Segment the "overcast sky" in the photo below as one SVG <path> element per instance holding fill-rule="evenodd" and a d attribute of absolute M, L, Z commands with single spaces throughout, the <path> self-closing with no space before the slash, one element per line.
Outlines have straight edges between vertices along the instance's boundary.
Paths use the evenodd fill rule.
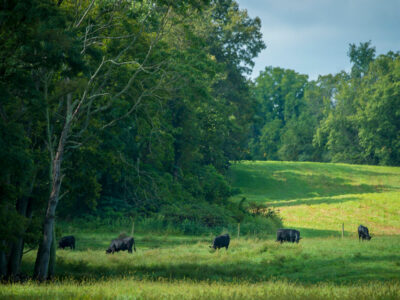
<path fill-rule="evenodd" d="M 400 0 L 236 0 L 239 4 L 241 9 L 247 9 L 251 17 L 261 17 L 263 38 L 267 46 L 256 59 L 252 77 L 258 76 L 259 72 L 267 66 L 277 66 L 292 69 L 300 73 L 309 75 L 311 79 L 315 79 L 321 74 L 336 73 L 342 70 L 350 70 L 350 64 L 347 56 L 348 46 L 351 42 L 357 44 L 371 40 L 372 44 L 376 49 L 377 54 L 387 53 L 389 50 L 400 51 Z"/>

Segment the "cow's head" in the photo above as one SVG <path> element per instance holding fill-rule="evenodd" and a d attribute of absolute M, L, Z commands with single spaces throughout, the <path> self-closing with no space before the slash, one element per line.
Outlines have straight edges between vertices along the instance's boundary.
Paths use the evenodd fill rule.
<path fill-rule="evenodd" d="M 366 239 L 371 240 L 372 237 L 369 235 L 366 237 Z"/>
<path fill-rule="evenodd" d="M 108 254 L 112 253 L 112 248 L 111 247 L 106 250 L 106 254 Z"/>

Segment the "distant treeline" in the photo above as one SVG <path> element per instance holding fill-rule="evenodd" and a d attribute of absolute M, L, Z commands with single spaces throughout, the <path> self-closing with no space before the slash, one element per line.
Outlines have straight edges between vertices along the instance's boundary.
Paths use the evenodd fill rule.
<path fill-rule="evenodd" d="M 249 146 L 247 158 L 258 160 L 314 161 L 325 162 L 337 162 L 400 166 L 400 54 L 391 52 L 375 57 L 375 49 L 369 41 L 358 45 L 351 44 L 348 53 L 352 66 L 350 73 L 343 72 L 333 75 L 320 76 L 316 81 L 308 81 L 307 75 L 301 75 L 291 70 L 268 67 L 256 78 L 252 91 L 257 101 L 257 112 L 254 117 L 253 134 Z"/>

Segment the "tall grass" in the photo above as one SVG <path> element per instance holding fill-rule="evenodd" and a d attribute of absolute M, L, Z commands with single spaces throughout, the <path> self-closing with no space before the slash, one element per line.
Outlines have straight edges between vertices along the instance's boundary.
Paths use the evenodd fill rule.
<path fill-rule="evenodd" d="M 245 282 L 235 283 L 200 282 L 185 280 L 167 282 L 163 280 L 154 281 L 125 279 L 114 279 L 116 280 L 86 281 L 82 282 L 70 281 L 57 282 L 47 285 L 38 285 L 32 281 L 23 285 L 19 284 L 0 287 L 0 297 L 10 299 L 30 298 L 35 299 L 162 299 L 289 299 L 395 299 L 400 298 L 400 286 L 398 282 L 357 282 L 342 287 L 331 283 L 325 283 L 311 286 L 281 281 L 273 281 L 253 284 Z"/>

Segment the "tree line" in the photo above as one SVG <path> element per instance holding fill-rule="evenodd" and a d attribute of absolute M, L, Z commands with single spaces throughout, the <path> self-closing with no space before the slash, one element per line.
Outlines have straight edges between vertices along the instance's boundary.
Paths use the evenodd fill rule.
<path fill-rule="evenodd" d="M 294 71 L 280 68 L 266 67 L 255 80 L 252 91 L 257 103 L 257 112 L 254 117 L 251 137 L 247 151 L 247 159 L 268 160 L 311 161 L 400 166 L 400 160 L 400 86 L 400 54 L 392 52 L 376 57 L 374 48 L 370 42 L 350 45 L 348 53 L 352 66 L 350 71 L 319 76 L 317 80 L 309 81 L 307 76 Z"/>
<path fill-rule="evenodd" d="M 246 75 L 250 72 L 254 57 L 265 47 L 260 31 L 260 19 L 251 17 L 232 0 L 139 0 L 135 1 L 95 0 L 78 1 L 70 0 L 7 0 L 1 2 L 0 37 L 0 84 L 1 92 L 0 115 L 0 159 L 2 163 L 0 181 L 1 198 L 0 211 L 0 272 L 2 276 L 16 276 L 19 272 L 24 249 L 39 246 L 34 273 L 35 278 L 43 281 L 54 274 L 55 254 L 55 218 L 68 219 L 93 215 L 109 218 L 124 216 L 148 216 L 159 214 L 172 221 L 192 220 L 212 227 L 230 221 L 236 213 L 227 200 L 233 192 L 224 175 L 231 161 L 241 159 L 250 133 L 255 104 Z"/>

